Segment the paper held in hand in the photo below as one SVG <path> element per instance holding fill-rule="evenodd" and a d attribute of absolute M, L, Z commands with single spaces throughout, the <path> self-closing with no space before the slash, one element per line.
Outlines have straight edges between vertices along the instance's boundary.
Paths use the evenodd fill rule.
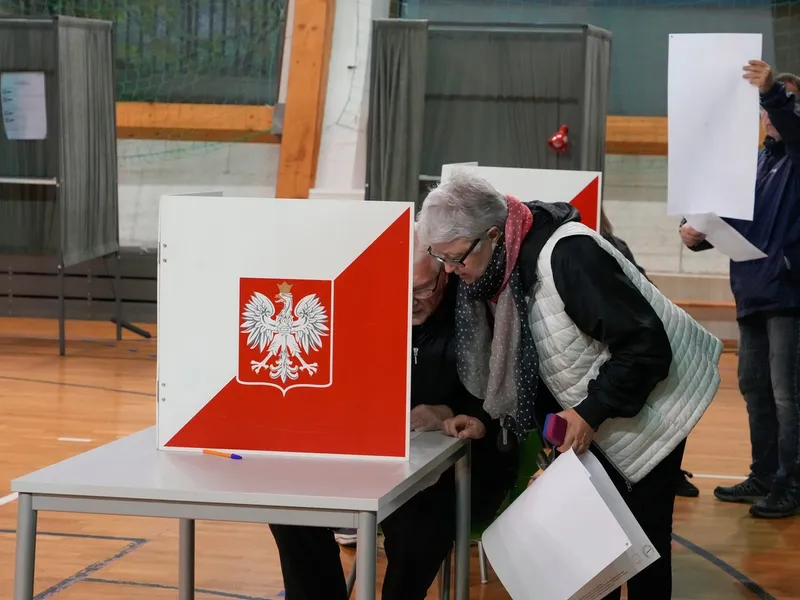
<path fill-rule="evenodd" d="M 686 216 L 686 221 L 689 226 L 706 235 L 706 240 L 713 245 L 716 250 L 729 257 L 732 261 L 737 262 L 756 260 L 766 258 L 766 254 L 752 244 L 748 240 L 716 214 L 709 213 Z"/>
<path fill-rule="evenodd" d="M 599 462 L 589 451 L 580 458 L 571 451 L 558 457 L 530 486 L 485 532 L 482 539 L 485 551 L 498 577 L 513 600 L 599 600 L 660 557 Z"/>

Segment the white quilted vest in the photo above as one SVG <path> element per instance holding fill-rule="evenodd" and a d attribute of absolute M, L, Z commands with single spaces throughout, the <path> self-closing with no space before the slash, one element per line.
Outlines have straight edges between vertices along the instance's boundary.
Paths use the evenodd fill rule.
<path fill-rule="evenodd" d="M 564 409 L 574 407 L 585 399 L 589 382 L 596 377 L 602 364 L 610 358 L 610 352 L 605 345 L 582 332 L 565 312 L 565 306 L 555 286 L 552 274 L 551 257 L 553 249 L 560 239 L 574 235 L 588 235 L 617 260 L 625 273 L 651 305 L 663 323 L 670 342 L 673 358 L 668 377 L 657 385 L 637 417 L 608 419 L 597 431 L 594 441 L 631 484 L 640 481 L 686 437 L 697 423 L 713 399 L 720 383 L 718 364 L 723 344 L 661 293 L 615 248 L 594 231 L 579 223 L 568 223 L 558 228 L 541 250 L 537 265 L 537 280 L 529 306 L 529 322 L 540 360 L 540 378 Z"/>

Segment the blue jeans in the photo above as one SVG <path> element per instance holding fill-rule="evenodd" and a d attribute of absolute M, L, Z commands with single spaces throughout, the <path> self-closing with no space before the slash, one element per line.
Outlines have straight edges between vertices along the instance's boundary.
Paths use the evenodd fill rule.
<path fill-rule="evenodd" d="M 740 333 L 738 375 L 740 391 L 745 399 L 749 420 L 752 455 L 751 477 L 776 492 L 787 491 L 800 494 L 800 316 L 772 313 L 761 313 L 738 320 Z"/>

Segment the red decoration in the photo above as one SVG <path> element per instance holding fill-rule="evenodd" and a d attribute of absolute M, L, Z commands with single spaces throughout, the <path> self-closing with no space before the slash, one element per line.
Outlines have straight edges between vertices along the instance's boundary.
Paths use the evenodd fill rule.
<path fill-rule="evenodd" d="M 566 151 L 568 146 L 568 125 L 562 125 L 556 133 L 548 139 L 548 146 L 555 151 L 560 153 Z"/>

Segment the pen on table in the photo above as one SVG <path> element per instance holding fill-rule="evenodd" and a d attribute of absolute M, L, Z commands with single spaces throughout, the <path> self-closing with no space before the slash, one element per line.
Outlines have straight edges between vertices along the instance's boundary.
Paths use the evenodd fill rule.
<path fill-rule="evenodd" d="M 233 459 L 240 460 L 242 459 L 242 456 L 238 454 L 224 452 L 207 449 L 204 449 L 203 452 L 205 454 L 216 456 Z"/>

